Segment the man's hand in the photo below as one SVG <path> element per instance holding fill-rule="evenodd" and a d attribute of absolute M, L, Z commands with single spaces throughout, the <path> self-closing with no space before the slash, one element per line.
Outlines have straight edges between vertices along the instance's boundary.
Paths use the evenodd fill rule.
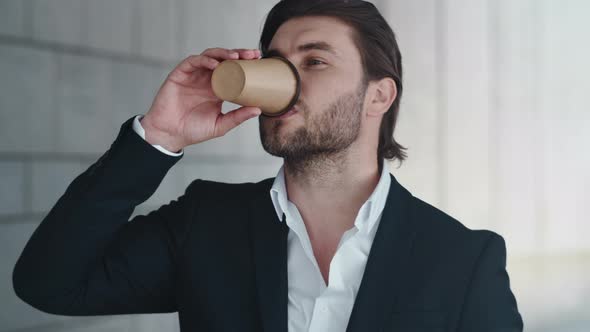
<path fill-rule="evenodd" d="M 178 151 L 187 146 L 225 135 L 230 130 L 247 120 L 260 114 L 261 110 L 256 107 L 242 107 L 223 115 L 221 111 L 223 101 L 214 95 L 211 85 L 212 72 L 220 62 L 230 59 L 256 59 L 261 57 L 260 51 L 251 49 L 233 49 L 211 48 L 198 55 L 191 55 L 178 64 L 169 74 L 159 90 L 147 114 L 142 118 L 141 123 L 146 133 L 146 140 L 151 144 L 160 145 L 170 151 Z"/>

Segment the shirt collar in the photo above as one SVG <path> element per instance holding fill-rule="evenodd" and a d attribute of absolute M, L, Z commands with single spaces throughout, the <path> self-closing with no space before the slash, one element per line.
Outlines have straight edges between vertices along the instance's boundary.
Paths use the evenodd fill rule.
<path fill-rule="evenodd" d="M 279 221 L 282 221 L 282 214 L 286 211 L 288 204 L 285 179 L 284 172 L 284 166 L 281 166 L 270 190 L 271 199 L 275 208 Z"/>
<path fill-rule="evenodd" d="M 378 220 L 385 205 L 391 182 L 387 161 L 384 160 L 379 182 L 372 193 L 367 200 L 361 207 L 354 224 L 359 229 L 365 229 L 368 231 L 372 229 Z M 278 217 L 278 221 L 281 222 L 283 214 L 287 211 L 289 201 L 287 196 L 284 172 L 284 166 L 281 166 L 270 190 L 271 199 Z"/>

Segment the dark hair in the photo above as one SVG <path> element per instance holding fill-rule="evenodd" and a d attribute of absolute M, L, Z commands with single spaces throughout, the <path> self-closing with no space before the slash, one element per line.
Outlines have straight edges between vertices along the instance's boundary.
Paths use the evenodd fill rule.
<path fill-rule="evenodd" d="M 399 110 L 400 101 L 402 94 L 402 71 L 401 54 L 393 31 L 376 7 L 371 3 L 365 1 L 355 0 L 282 0 L 273 7 L 267 16 L 260 39 L 260 48 L 263 55 L 267 53 L 269 46 L 274 35 L 281 25 L 291 18 L 306 16 L 328 16 L 338 18 L 352 27 L 355 32 L 353 39 L 360 53 L 363 66 L 365 82 L 390 77 L 395 81 L 397 88 L 397 95 L 389 110 L 384 115 L 380 127 L 378 150 L 378 162 L 381 168 L 382 159 L 397 159 L 401 162 L 406 159 L 405 148 L 395 141 L 393 135 Z"/>

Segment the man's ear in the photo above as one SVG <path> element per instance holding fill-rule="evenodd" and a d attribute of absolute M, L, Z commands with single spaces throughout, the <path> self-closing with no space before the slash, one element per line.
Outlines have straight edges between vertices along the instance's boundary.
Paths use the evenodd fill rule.
<path fill-rule="evenodd" d="M 395 82 L 390 76 L 379 80 L 370 82 L 367 93 L 368 100 L 366 101 L 367 115 L 370 116 L 380 116 L 388 111 L 397 96 L 397 87 Z"/>

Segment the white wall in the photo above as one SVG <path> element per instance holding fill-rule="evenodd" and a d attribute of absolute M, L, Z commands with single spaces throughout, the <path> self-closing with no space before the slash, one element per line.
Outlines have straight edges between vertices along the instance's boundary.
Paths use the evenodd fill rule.
<path fill-rule="evenodd" d="M 405 64 L 405 94 L 400 114 L 399 141 L 409 146 L 409 160 L 399 170 L 391 169 L 415 193 L 457 218 L 469 227 L 491 229 L 506 237 L 508 251 L 508 269 L 519 306 L 524 316 L 526 331 L 590 331 L 590 227 L 587 217 L 590 213 L 590 113 L 585 109 L 590 88 L 590 46 L 588 42 L 590 2 L 581 0 L 414 0 L 409 1 L 387 1 L 384 12 L 398 36 Z"/>

